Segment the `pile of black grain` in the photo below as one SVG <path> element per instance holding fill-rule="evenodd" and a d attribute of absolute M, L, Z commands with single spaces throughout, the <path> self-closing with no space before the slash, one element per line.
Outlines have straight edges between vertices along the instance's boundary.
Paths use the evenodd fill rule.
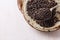
<path fill-rule="evenodd" d="M 55 16 L 56 12 L 56 8 L 51 11 L 50 12 L 50 8 L 51 8 L 57 5 L 57 3 L 56 2 L 52 0 L 53 1 L 43 0 L 31 0 L 27 2 L 27 8 L 28 14 L 32 19 L 36 20 L 37 23 L 44 27 L 51 27 L 57 22 L 57 18 Z"/>

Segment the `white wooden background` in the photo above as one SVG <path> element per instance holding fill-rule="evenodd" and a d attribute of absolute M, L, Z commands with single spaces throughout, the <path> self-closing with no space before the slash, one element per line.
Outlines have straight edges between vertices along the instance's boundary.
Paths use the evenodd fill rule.
<path fill-rule="evenodd" d="M 17 0 L 0 0 L 0 40 L 60 40 L 60 30 L 54 32 L 46 33 L 40 32 L 29 26 L 25 20 L 23 16 L 19 10 L 17 4 Z"/>

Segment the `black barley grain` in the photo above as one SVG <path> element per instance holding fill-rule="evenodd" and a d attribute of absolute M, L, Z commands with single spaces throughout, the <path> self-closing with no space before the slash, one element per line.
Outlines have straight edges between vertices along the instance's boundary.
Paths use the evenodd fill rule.
<path fill-rule="evenodd" d="M 50 8 L 51 8 L 57 5 L 57 3 L 55 1 L 51 0 L 52 1 L 44 0 L 31 0 L 27 2 L 27 7 L 26 5 L 27 9 L 27 13 L 28 12 L 27 14 L 33 19 L 36 20 L 37 23 L 42 26 L 47 27 L 52 27 L 57 21 L 56 22 L 57 18 L 54 18 L 54 17 L 56 13 L 56 8 L 51 11 L 50 12 Z"/>

